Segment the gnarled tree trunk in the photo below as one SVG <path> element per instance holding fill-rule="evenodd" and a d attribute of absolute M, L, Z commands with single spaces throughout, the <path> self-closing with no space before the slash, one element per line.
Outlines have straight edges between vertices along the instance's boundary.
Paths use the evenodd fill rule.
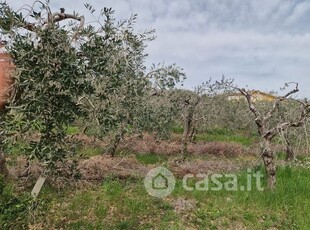
<path fill-rule="evenodd" d="M 188 142 L 193 138 L 195 127 L 194 117 L 196 108 L 199 103 L 201 99 L 199 96 L 195 101 L 191 101 L 190 99 L 186 100 L 185 103 L 183 110 L 183 127 L 184 129 L 182 137 L 182 143 L 181 152 L 183 160 L 184 161 L 188 156 Z"/>
<path fill-rule="evenodd" d="M 258 110 L 253 102 L 252 92 L 241 88 L 236 88 L 247 100 L 250 111 L 254 114 L 255 118 L 255 122 L 258 128 L 259 133 L 262 139 L 261 142 L 261 155 L 263 159 L 267 175 L 267 181 L 269 189 L 274 189 L 276 182 L 276 167 L 274 159 L 274 153 L 271 148 L 271 140 L 280 133 L 287 131 L 291 128 L 295 127 L 299 127 L 304 124 L 305 120 L 309 115 L 310 111 L 310 106 L 309 102 L 297 101 L 301 106 L 301 110 L 299 115 L 297 119 L 293 121 L 285 121 L 286 119 L 282 120 L 277 124 L 272 127 L 269 122 L 270 120 L 279 108 L 281 102 L 288 99 L 292 95 L 299 91 L 298 87 L 298 83 L 290 82 L 292 83 L 286 83 L 285 88 L 290 84 L 295 84 L 295 88 L 290 91 L 283 96 L 279 96 L 274 100 L 272 108 L 266 113 L 262 113 Z M 293 154 L 290 143 L 286 137 L 289 154 L 288 152 L 290 158 Z"/>
<path fill-rule="evenodd" d="M 125 131 L 122 127 L 115 135 L 113 138 L 113 139 L 108 147 L 107 152 L 111 157 L 114 157 L 116 152 L 117 148 L 119 145 L 122 139 L 125 134 Z"/>
<path fill-rule="evenodd" d="M 193 143 L 194 142 L 197 131 L 196 127 L 194 126 L 196 125 L 193 125 L 189 135 L 189 141 Z"/>
<path fill-rule="evenodd" d="M 271 148 L 271 141 L 268 139 L 264 139 L 261 144 L 261 146 L 262 156 L 266 171 L 267 175 L 267 179 L 268 187 L 273 190 L 275 188 L 276 180 L 276 167 L 274 159 L 274 153 Z"/>
<path fill-rule="evenodd" d="M 289 135 L 287 132 L 284 137 L 285 138 L 286 150 L 286 160 L 289 161 L 294 160 L 295 156 L 295 153 L 293 149 L 292 144 L 289 139 Z"/>
<path fill-rule="evenodd" d="M 186 109 L 183 119 L 183 123 L 184 129 L 182 137 L 182 143 L 181 152 L 183 160 L 185 160 L 188 156 L 188 144 L 191 132 L 191 130 L 194 128 L 192 127 L 193 121 L 193 112 L 190 108 L 186 108 Z"/>

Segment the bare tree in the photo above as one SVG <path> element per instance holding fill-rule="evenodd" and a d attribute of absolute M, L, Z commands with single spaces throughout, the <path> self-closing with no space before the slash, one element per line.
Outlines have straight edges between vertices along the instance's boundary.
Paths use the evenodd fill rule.
<path fill-rule="evenodd" d="M 246 99 L 250 110 L 254 115 L 257 128 L 261 138 L 260 144 L 261 148 L 261 155 L 266 169 L 267 175 L 267 181 L 269 189 L 274 189 L 276 182 L 276 167 L 274 157 L 274 153 L 271 147 L 271 143 L 272 139 L 280 133 L 284 132 L 293 127 L 300 127 L 304 122 L 309 112 L 310 105 L 306 102 L 296 100 L 300 105 L 299 115 L 292 120 L 286 119 L 288 120 L 283 120 L 275 124 L 272 124 L 271 119 L 275 114 L 280 105 L 283 101 L 291 99 L 290 96 L 298 92 L 299 91 L 298 84 L 296 83 L 286 83 L 285 88 L 292 84 L 296 86 L 294 88 L 284 95 L 276 98 L 273 103 L 271 108 L 267 112 L 259 111 L 253 100 L 252 92 L 242 88 L 235 87 Z"/>
<path fill-rule="evenodd" d="M 187 159 L 188 153 L 188 142 L 193 140 L 195 132 L 197 128 L 198 122 L 204 119 L 204 113 L 199 113 L 199 110 L 207 110 L 215 101 L 217 93 L 221 91 L 225 90 L 232 84 L 233 80 L 229 79 L 225 79 L 224 77 L 219 81 L 212 82 L 212 79 L 210 79 L 195 88 L 194 92 L 190 92 L 186 97 L 181 100 L 181 108 L 183 127 L 182 143 L 181 152 L 183 160 Z M 207 98 L 211 98 L 211 100 L 204 100 Z"/>
<path fill-rule="evenodd" d="M 286 155 L 286 159 L 287 161 L 291 161 L 295 159 L 297 151 L 300 152 L 304 151 L 304 147 L 307 142 L 307 136 L 305 132 L 306 121 L 304 121 L 302 127 L 297 128 L 284 130 L 281 134 L 281 138 L 285 147 L 284 151 Z M 296 101 L 288 101 L 282 105 L 278 112 L 280 113 L 279 119 L 284 120 L 289 116 L 294 117 L 298 116 L 298 111 L 299 113 L 298 106 L 300 106 L 294 102 Z M 298 147 L 302 147 L 298 149 L 297 150 Z"/>

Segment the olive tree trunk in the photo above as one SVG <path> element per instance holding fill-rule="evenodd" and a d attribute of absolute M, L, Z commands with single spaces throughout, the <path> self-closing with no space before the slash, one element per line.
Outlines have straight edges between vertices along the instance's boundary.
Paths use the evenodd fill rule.
<path fill-rule="evenodd" d="M 287 132 L 284 137 L 285 138 L 286 150 L 286 160 L 289 161 L 294 160 L 295 158 L 295 152 L 294 152 L 292 144 L 289 138 L 289 136 Z"/>
<path fill-rule="evenodd" d="M 188 143 L 190 139 L 191 133 L 192 130 L 194 129 L 193 124 L 193 109 L 191 108 L 186 108 L 186 110 L 184 114 L 183 115 L 183 127 L 184 129 L 182 137 L 182 145 L 181 149 L 182 159 L 185 160 L 188 156 Z"/>
<path fill-rule="evenodd" d="M 119 145 L 122 139 L 125 134 L 125 130 L 124 129 L 120 129 L 114 136 L 107 150 L 107 153 L 112 157 L 114 157 L 116 152 L 117 148 Z"/>
<path fill-rule="evenodd" d="M 189 100 L 185 100 L 184 104 L 182 118 L 183 116 L 183 127 L 184 129 L 182 137 L 182 143 L 181 152 L 183 160 L 184 161 L 188 156 L 188 142 L 191 141 L 194 135 L 195 129 L 195 125 L 194 118 L 197 106 L 201 100 L 200 96 L 199 95 L 196 99 L 192 100 L 188 99 Z"/>
<path fill-rule="evenodd" d="M 274 159 L 274 153 L 272 149 L 271 148 L 271 141 L 267 139 L 263 139 L 261 143 L 261 150 L 263 161 L 264 163 L 267 176 L 267 183 L 269 188 L 273 190 L 275 188 L 276 180 L 276 167 Z"/>

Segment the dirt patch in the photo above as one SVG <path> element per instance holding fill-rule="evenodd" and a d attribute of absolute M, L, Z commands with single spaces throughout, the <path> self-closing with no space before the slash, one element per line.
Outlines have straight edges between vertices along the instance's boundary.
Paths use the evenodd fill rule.
<path fill-rule="evenodd" d="M 203 160 L 194 158 L 184 162 L 178 160 L 180 156 L 180 140 L 176 139 L 172 141 L 158 141 L 155 137 L 146 134 L 141 138 L 137 136 L 126 137 L 120 147 L 120 149 L 136 153 L 146 153 L 170 156 L 167 166 L 176 176 L 180 178 L 189 173 L 194 174 L 202 173 L 205 174 L 227 172 L 234 172 L 244 168 L 245 163 L 239 160 L 247 157 L 253 160 L 246 147 L 236 143 L 214 142 L 208 142 L 190 143 L 188 147 L 190 155 L 202 156 Z M 108 177 L 113 177 L 125 179 L 131 177 L 144 177 L 150 169 L 161 165 L 161 163 L 157 163 L 153 165 L 145 165 L 136 160 L 133 154 L 129 154 L 123 157 L 111 157 L 107 155 L 100 155 L 94 156 L 88 159 L 80 159 L 76 162 L 70 161 L 64 164 L 59 163 L 54 173 L 59 176 L 50 178 L 51 183 L 55 184 L 58 180 L 61 185 L 64 181 L 75 182 L 78 177 L 81 181 L 96 182 L 100 182 Z M 12 166 L 8 167 L 11 177 L 15 180 L 21 181 L 22 187 L 27 187 L 27 184 L 31 187 L 43 172 L 44 168 L 40 163 L 32 162 L 28 168 L 26 159 L 19 157 Z M 85 135 L 75 135 L 70 138 L 86 146 L 105 146 L 108 142 L 105 140 L 94 139 Z M 208 156 L 206 160 L 204 156 Z"/>
<path fill-rule="evenodd" d="M 136 137 L 134 136 L 125 138 L 119 148 L 134 152 L 143 153 L 150 153 L 171 155 L 175 155 L 180 154 L 182 145 L 180 140 L 170 141 L 161 141 L 157 140 L 152 136 L 147 134 L 142 137 Z M 189 154 L 209 155 L 222 156 L 229 156 L 229 157 L 242 155 L 249 154 L 248 148 L 245 147 L 240 144 L 236 143 L 220 142 L 199 142 L 197 143 L 189 143 L 188 148 Z"/>
<path fill-rule="evenodd" d="M 110 175 L 120 177 L 118 178 L 138 177 L 145 176 L 150 169 L 144 165 L 140 164 L 136 159 L 132 158 L 125 158 L 115 157 L 113 158 L 109 156 L 104 155 L 102 156 L 94 156 L 89 159 L 81 161 L 78 166 L 78 169 L 83 180 L 101 180 Z"/>
<path fill-rule="evenodd" d="M 134 135 L 130 136 L 126 136 L 122 141 L 119 147 L 120 151 L 139 153 L 149 153 L 171 155 L 177 155 L 181 153 L 181 147 L 182 145 L 181 140 L 178 136 L 174 136 L 171 140 L 159 140 L 154 136 L 149 134 L 145 134 L 142 136 Z M 209 155 L 220 156 L 233 157 L 248 154 L 254 154 L 252 147 L 250 152 L 248 148 L 238 143 L 228 142 L 197 142 L 195 143 L 189 143 L 188 148 L 189 154 Z M 83 134 L 76 135 L 70 136 L 69 140 L 88 146 L 94 146 L 99 147 L 104 149 L 109 143 L 109 138 L 100 139 L 89 137 Z"/>
<path fill-rule="evenodd" d="M 170 201 L 173 207 L 175 212 L 181 214 L 179 213 L 189 212 L 195 210 L 197 205 L 197 201 L 192 199 L 191 199 L 178 198 L 171 201 Z"/>
<path fill-rule="evenodd" d="M 47 183 L 56 188 L 62 188 L 71 185 L 79 186 L 84 183 L 100 183 L 105 179 L 110 177 L 122 179 L 135 178 L 144 178 L 150 169 L 160 166 L 160 164 L 152 165 L 144 165 L 139 162 L 133 157 L 113 157 L 115 158 L 105 155 L 100 156 L 95 156 L 85 160 L 81 160 L 74 165 L 72 161 L 65 164 L 59 164 L 56 173 L 59 176 L 49 176 L 47 179 Z M 217 158 L 219 159 L 209 160 L 194 159 L 184 162 L 172 159 L 168 162 L 166 167 L 173 173 L 176 178 L 181 178 L 187 174 L 192 174 L 196 175 L 200 173 L 203 174 L 210 175 L 214 173 L 221 173 L 236 172 L 246 167 L 246 163 L 236 159 L 232 160 L 228 158 Z M 36 181 L 43 172 L 42 164 L 36 163 L 31 163 L 26 176 L 24 175 L 27 168 L 27 161 L 23 158 L 18 158 L 14 166 L 10 166 L 9 169 L 10 177 L 16 181 L 18 181 L 18 186 L 21 188 L 27 188 L 31 189 L 34 185 Z"/>
<path fill-rule="evenodd" d="M 76 163 L 69 161 L 65 163 L 59 163 L 54 171 L 54 175 L 48 177 L 47 182 L 48 183 L 56 187 L 62 187 L 61 184 L 74 183 L 78 181 L 96 182 L 100 182 L 108 177 L 113 177 L 122 179 L 145 176 L 150 168 L 141 164 L 134 158 L 127 157 L 125 158 L 115 157 L 113 158 L 109 156 L 104 155 L 100 156 L 95 156 L 85 160 L 81 160 Z M 26 159 L 19 157 L 13 165 L 9 167 L 9 174 L 11 179 L 18 181 L 19 187 L 29 188 L 33 186 L 36 181 L 43 172 L 44 168 L 42 164 L 32 162 L 29 166 Z"/>
<path fill-rule="evenodd" d="M 194 143 L 189 145 L 188 149 L 190 154 L 197 154 L 202 155 L 206 154 L 219 156 L 232 157 L 244 155 L 248 153 L 247 149 L 243 146 L 239 144 L 235 143 L 219 142 L 201 142 L 199 143 Z"/>
<path fill-rule="evenodd" d="M 95 137 L 84 135 L 86 134 L 76 134 L 74 135 L 68 135 L 68 141 L 75 143 L 81 143 L 85 145 L 89 145 L 102 147 L 105 146 L 106 142 L 107 141 L 104 141 Z"/>
<path fill-rule="evenodd" d="M 171 155 L 180 153 L 180 143 L 176 141 L 166 141 L 158 140 L 152 136 L 147 134 L 143 135 L 143 137 L 133 136 L 132 136 L 124 138 L 123 142 L 121 143 L 120 148 L 126 150 L 133 152 L 140 153 L 149 153 L 162 154 Z"/>
<path fill-rule="evenodd" d="M 175 161 L 169 162 L 168 166 L 171 170 L 175 176 L 181 178 L 187 174 L 193 174 L 195 175 L 200 173 L 203 174 L 209 175 L 213 173 L 234 172 L 241 170 L 245 166 L 243 163 L 229 160 L 229 159 L 208 160 L 204 160 L 196 159 L 194 160 L 188 161 L 183 163 L 181 162 Z"/>

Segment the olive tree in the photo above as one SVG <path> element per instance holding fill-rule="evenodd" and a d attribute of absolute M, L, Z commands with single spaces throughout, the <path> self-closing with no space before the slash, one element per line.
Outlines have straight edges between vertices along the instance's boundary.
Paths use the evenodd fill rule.
<path fill-rule="evenodd" d="M 166 66 L 161 64 L 152 66 L 148 71 L 144 61 L 147 55 L 145 52 L 146 44 L 154 39 L 154 30 L 147 30 L 141 33 L 135 32 L 134 27 L 137 15 L 133 15 L 128 19 L 117 22 L 113 16 L 114 10 L 106 8 L 99 13 L 97 26 L 89 26 L 85 28 L 84 32 L 90 34 L 80 47 L 80 51 L 83 55 L 87 68 L 92 70 L 85 76 L 93 86 L 94 92 L 90 95 L 83 95 L 79 101 L 90 116 L 85 122 L 91 126 L 96 127 L 96 135 L 100 137 L 106 136 L 110 136 L 111 138 L 105 152 L 114 156 L 117 148 L 126 133 L 149 131 L 155 131 L 159 133 L 165 128 L 162 117 L 158 112 L 166 111 L 158 109 L 159 104 L 149 104 L 163 95 L 163 91 L 173 87 L 175 83 L 179 81 L 183 74 L 180 68 L 175 65 Z M 86 5 L 92 14 L 96 14 L 92 6 Z"/>
<path fill-rule="evenodd" d="M 232 84 L 233 80 L 229 79 L 225 79 L 224 77 L 219 81 L 214 81 L 214 82 L 210 79 L 195 87 L 194 91 L 186 90 L 176 90 L 173 96 L 175 101 L 175 105 L 178 109 L 179 116 L 183 129 L 182 139 L 181 154 L 184 161 L 188 156 L 188 143 L 194 139 L 194 135 L 197 130 L 197 126 L 202 124 L 206 119 L 206 114 L 211 113 L 210 108 L 214 108 L 213 106 L 216 101 L 216 95 L 223 93 Z"/>
<path fill-rule="evenodd" d="M 284 145 L 284 151 L 286 155 L 286 159 L 287 161 L 291 161 L 295 159 L 296 157 L 297 151 L 296 151 L 298 148 L 298 152 L 301 153 L 308 147 L 308 143 L 307 126 L 308 116 L 300 126 L 284 130 L 280 133 L 280 137 L 281 137 L 279 141 L 283 143 Z M 298 110 L 299 104 L 294 100 L 286 100 L 288 101 L 284 101 L 278 109 L 279 117 L 278 119 L 283 120 L 287 119 L 289 117 L 297 117 L 299 112 L 299 108 Z"/>
<path fill-rule="evenodd" d="M 85 35 L 81 32 L 84 22 L 84 17 L 76 14 L 66 14 L 64 8 L 53 14 L 47 4 L 35 1 L 32 7 L 26 6 L 20 12 L 14 11 L 5 3 L 0 4 L 1 20 L 0 24 L 1 32 L 8 40 L 7 50 L 11 56 L 15 69 L 12 75 L 14 82 L 13 90 L 5 112 L 2 111 L 1 130 L 1 149 L 8 151 L 15 144 L 18 139 L 23 141 L 23 153 L 30 159 L 37 159 L 42 162 L 49 168 L 53 167 L 59 161 L 63 161 L 72 152 L 66 142 L 66 127 L 74 121 L 76 117 L 82 115 L 81 107 L 78 102 L 78 97 L 92 91 L 91 85 L 85 77 L 89 71 L 80 48 Z M 66 19 L 73 19 L 68 26 L 62 26 L 59 22 Z M 34 10 L 35 4 L 39 4 L 39 11 Z M 31 22 L 27 20 L 31 17 Z"/>
<path fill-rule="evenodd" d="M 294 127 L 300 127 L 305 121 L 310 111 L 310 106 L 307 101 L 297 100 L 293 100 L 299 104 L 299 108 L 298 113 L 293 116 L 286 116 L 279 120 L 279 113 L 276 112 L 279 111 L 279 108 L 285 101 L 292 100 L 291 96 L 299 91 L 298 84 L 296 83 L 287 83 L 286 86 L 287 87 L 293 84 L 296 86 L 291 90 L 282 96 L 279 96 L 274 100 L 269 109 L 265 110 L 261 110 L 258 106 L 253 99 L 252 92 L 243 88 L 233 87 L 238 91 L 245 97 L 248 104 L 248 107 L 254 116 L 254 120 L 261 138 L 260 140 L 261 150 L 261 156 L 263 160 L 267 174 L 267 180 L 269 188 L 274 189 L 276 181 L 276 172 L 275 155 L 272 149 L 271 144 L 273 139 L 278 135 Z"/>

